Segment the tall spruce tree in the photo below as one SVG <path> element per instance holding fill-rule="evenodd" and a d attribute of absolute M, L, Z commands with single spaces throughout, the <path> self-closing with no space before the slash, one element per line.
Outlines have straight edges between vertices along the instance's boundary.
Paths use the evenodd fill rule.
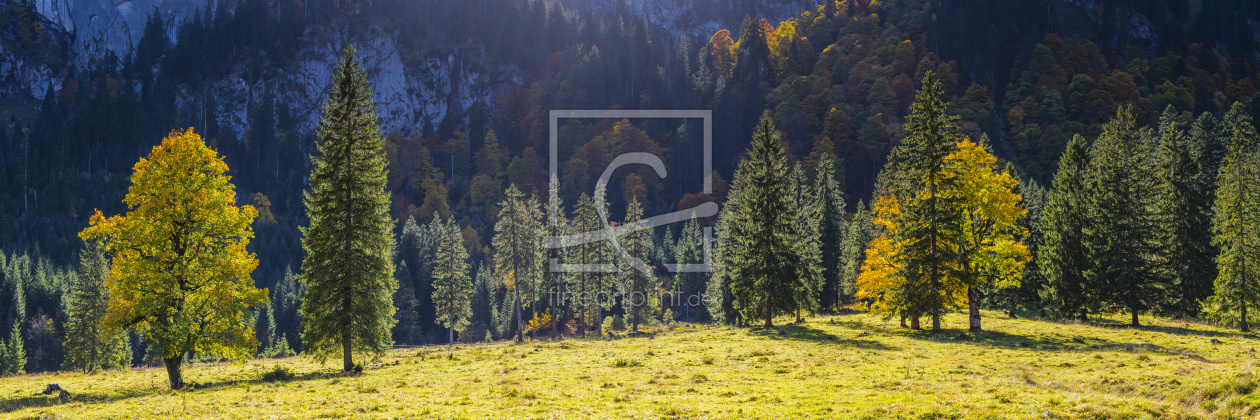
<path fill-rule="evenodd" d="M 632 331 L 638 332 L 640 325 L 649 323 L 654 310 L 654 295 L 658 286 L 655 276 L 641 271 L 631 266 L 622 258 L 619 264 L 622 297 L 622 303 L 626 321 L 630 326 Z M 647 260 L 647 256 L 651 251 L 651 230 L 646 229 L 624 234 L 617 240 L 622 249 L 632 257 Z M 625 224 L 635 223 L 643 218 L 643 208 L 636 199 L 632 198 L 627 205 Z"/>
<path fill-rule="evenodd" d="M 1086 274 L 1090 267 L 1090 257 L 1085 248 L 1086 229 L 1089 222 L 1088 199 L 1092 185 L 1090 181 L 1090 156 L 1087 139 L 1077 134 L 1068 144 L 1059 164 L 1045 209 L 1044 222 L 1040 225 L 1043 241 L 1037 252 L 1037 266 L 1047 285 L 1041 294 L 1051 312 L 1059 318 L 1086 320 L 1090 311 L 1096 308 L 1098 297 L 1096 288 L 1092 287 Z"/>
<path fill-rule="evenodd" d="M 1211 318 L 1217 322 L 1235 324 L 1244 332 L 1251 331 L 1249 310 L 1260 304 L 1260 283 L 1257 279 L 1257 264 L 1260 260 L 1260 170 L 1257 166 L 1255 131 L 1248 116 L 1236 102 L 1227 117 L 1230 134 L 1230 145 L 1219 174 L 1213 225 L 1213 243 L 1220 249 L 1217 260 L 1218 274 L 1214 282 L 1215 294 L 1207 301 Z"/>
<path fill-rule="evenodd" d="M 445 223 L 434 267 L 434 281 L 433 302 L 435 306 L 435 312 L 439 315 L 436 321 L 448 329 L 448 345 L 453 345 L 454 332 L 458 325 L 466 325 L 470 314 L 470 299 L 474 292 L 473 284 L 468 271 L 468 252 L 464 246 L 461 231 L 453 219 Z"/>
<path fill-rule="evenodd" d="M 725 230 L 720 237 L 724 270 L 724 278 L 728 280 L 734 307 L 747 319 L 761 319 L 765 328 L 773 327 L 773 318 L 777 315 L 793 312 L 798 306 L 796 294 L 808 277 L 800 247 L 795 244 L 799 209 L 794 206 L 790 191 L 790 175 L 780 135 L 767 112 L 758 123 L 753 138 L 751 151 L 740 161 L 734 183 L 740 186 L 739 199 L 727 203 L 730 217 L 722 222 Z"/>
<path fill-rule="evenodd" d="M 474 292 L 470 300 L 470 312 L 468 326 L 461 334 L 461 342 L 474 342 L 486 340 L 487 335 L 494 335 L 490 332 L 494 326 L 495 291 L 489 268 L 484 264 L 480 264 L 475 271 L 474 280 Z"/>
<path fill-rule="evenodd" d="M 1166 268 L 1172 290 L 1168 300 L 1163 302 L 1161 312 L 1172 316 L 1193 318 L 1199 315 L 1201 308 L 1199 302 L 1212 294 L 1212 283 L 1216 276 L 1212 243 L 1210 207 L 1206 186 L 1202 184 L 1199 166 L 1193 158 L 1186 137 L 1177 124 L 1175 110 L 1169 105 L 1160 119 L 1160 144 L 1157 156 L 1158 201 L 1155 207 L 1165 213 L 1161 224 L 1167 231 L 1163 262 L 1169 264 Z"/>
<path fill-rule="evenodd" d="M 796 293 L 796 322 L 803 322 L 802 311 L 814 312 L 819 308 L 824 282 L 824 268 L 822 264 L 821 224 L 823 216 L 820 212 L 820 205 L 808 180 L 804 168 L 798 163 L 793 168 L 789 178 L 789 191 L 792 204 L 797 210 L 797 220 L 792 224 L 795 229 L 793 244 L 798 248 L 796 252 L 801 258 L 802 279 Z"/>
<path fill-rule="evenodd" d="M 909 289 L 913 293 L 908 300 L 911 313 L 932 316 L 932 331 L 940 331 L 940 317 L 945 309 L 957 303 L 950 301 L 951 264 L 958 259 L 953 244 L 960 242 L 958 229 L 960 217 L 953 202 L 958 199 L 944 193 L 955 188 L 955 180 L 947 175 L 946 158 L 957 150 L 957 142 L 962 138 L 958 124 L 959 117 L 947 114 L 943 89 L 934 72 L 928 71 L 925 76 L 922 85 L 910 110 L 905 127 L 908 134 L 898 149 L 902 159 L 896 177 L 897 189 L 913 195 L 902 205 L 904 210 L 898 221 L 901 238 L 906 244 L 900 256 L 902 277 L 909 280 Z"/>
<path fill-rule="evenodd" d="M 125 367 L 130 358 L 130 346 L 125 332 L 109 337 L 100 329 L 100 322 L 107 312 L 108 292 L 105 283 L 109 270 L 109 262 L 101 246 L 89 243 L 88 247 L 81 253 L 79 272 L 72 279 L 66 298 L 66 340 L 63 346 L 66 354 L 61 368 L 69 370 L 80 370 L 86 372 L 95 372 L 104 367 Z"/>
<path fill-rule="evenodd" d="M 846 301 L 848 296 L 842 286 L 842 274 L 845 265 L 844 254 L 848 230 L 845 220 L 845 203 L 842 190 L 836 178 L 838 172 L 835 161 L 829 155 L 825 155 L 818 163 L 813 189 L 818 219 L 818 226 L 822 283 L 819 299 L 819 308 L 828 311 L 835 311 Z"/>
<path fill-rule="evenodd" d="M 544 255 L 541 245 L 541 213 L 535 200 L 525 197 L 515 185 L 510 185 L 505 194 L 505 198 L 500 204 L 501 209 L 492 241 L 495 252 L 495 275 L 497 283 L 511 290 L 516 321 L 516 341 L 523 341 L 523 327 L 522 302 L 533 302 L 537 297 L 537 288 L 542 272 Z"/>
<path fill-rule="evenodd" d="M 850 304 L 856 291 L 855 285 L 862 263 L 865 259 L 865 251 L 872 238 L 875 227 L 871 221 L 870 209 L 863 201 L 859 201 L 856 206 L 856 211 L 848 224 L 842 248 L 842 269 L 838 291 L 840 295 L 837 299 L 837 305 Z"/>
<path fill-rule="evenodd" d="M 1224 132 L 1224 128 L 1219 120 L 1209 112 L 1203 112 L 1192 124 L 1189 135 L 1189 142 L 1192 155 L 1199 168 L 1199 176 L 1201 184 L 1209 194 L 1209 202 L 1204 206 L 1211 208 L 1211 193 L 1216 191 L 1219 170 L 1228 151 L 1230 135 Z"/>
<path fill-rule="evenodd" d="M 1001 290 L 1009 316 L 1015 317 L 1019 311 L 1039 312 L 1042 307 L 1042 300 L 1038 293 L 1045 288 L 1045 282 L 1038 264 L 1037 256 L 1044 241 L 1041 227 L 1044 223 L 1045 206 L 1048 200 L 1048 191 L 1032 178 L 1020 182 L 1019 193 L 1022 198 L 1020 206 L 1029 211 L 1018 221 L 1028 234 L 1023 241 L 1028 247 L 1032 259 L 1026 264 L 1019 286 Z M 1008 171 L 1014 173 L 1013 164 L 1008 162 Z"/>
<path fill-rule="evenodd" d="M 287 341 L 286 345 L 292 349 L 301 350 L 300 338 L 302 329 L 301 324 L 300 306 L 304 292 L 304 287 L 293 273 L 290 266 L 286 266 L 284 276 L 271 292 L 271 301 L 276 307 L 275 319 L 277 332 Z"/>
<path fill-rule="evenodd" d="M 346 48 L 334 74 L 332 89 L 327 98 L 317 132 L 317 154 L 311 157 L 313 168 L 304 200 L 310 225 L 302 230 L 302 244 L 307 254 L 302 264 L 302 279 L 308 287 L 301 310 L 305 325 L 302 339 L 306 349 L 322 359 L 340 349 L 345 372 L 354 370 L 353 353 L 357 351 L 380 355 L 392 345 L 390 330 L 395 323 L 392 296 L 397 287 L 390 255 L 393 243 L 390 195 L 387 189 L 387 161 L 383 152 L 384 141 L 379 128 L 372 92 L 352 46 Z"/>
<path fill-rule="evenodd" d="M 1139 314 L 1156 306 L 1165 298 L 1167 277 L 1164 271 L 1164 247 L 1167 240 L 1155 202 L 1158 193 L 1155 173 L 1152 166 L 1150 133 L 1137 130 L 1131 106 L 1123 106 L 1108 124 L 1094 146 L 1091 193 L 1088 203 L 1090 211 L 1085 243 L 1091 263 L 1087 272 L 1092 286 L 1099 289 L 1103 302 L 1130 312 L 1132 326 L 1139 326 Z"/>
<path fill-rule="evenodd" d="M 546 305 L 552 317 L 550 324 L 552 337 L 559 337 L 559 326 L 569 308 L 569 302 L 566 298 L 570 290 L 569 283 L 572 274 L 550 270 L 550 262 L 553 258 L 557 264 L 568 263 L 571 250 L 569 247 L 545 249 L 547 260 L 543 262 L 546 267 L 543 271 L 545 278 L 545 285 L 541 290 L 547 298 Z M 546 219 L 543 232 L 549 237 L 561 237 L 569 235 L 572 231 L 570 222 L 567 216 L 564 204 L 559 193 L 559 180 L 553 175 L 550 180 L 548 188 L 548 211 L 543 214 Z"/>

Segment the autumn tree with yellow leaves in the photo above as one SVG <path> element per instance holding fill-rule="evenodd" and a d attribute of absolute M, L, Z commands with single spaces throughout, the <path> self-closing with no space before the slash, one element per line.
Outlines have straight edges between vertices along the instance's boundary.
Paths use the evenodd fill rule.
<path fill-rule="evenodd" d="M 908 127 L 914 137 L 892 159 L 889 188 L 876 196 L 873 223 L 880 232 L 871 242 L 856 283 L 859 306 L 876 313 L 898 314 L 911 320 L 911 328 L 918 328 L 918 317 L 925 315 L 933 316 L 933 330 L 939 330 L 939 313 L 950 308 L 969 306 L 971 330 L 980 330 L 980 288 L 993 283 L 999 287 L 1018 287 L 1024 266 L 1030 258 L 1029 249 L 1019 240 L 1027 233 L 1017 222 L 1027 211 L 1020 206 L 1021 196 L 1014 192 L 1019 183 L 1008 173 L 995 171 L 996 158 L 984 146 L 963 138 L 954 141 L 956 117 L 945 115 L 939 85 L 929 72 L 915 105 L 916 117 Z"/>
<path fill-rule="evenodd" d="M 106 337 L 131 328 L 154 345 L 165 363 L 171 389 L 184 388 L 181 365 L 190 353 L 235 358 L 249 357 L 257 346 L 251 311 L 266 302 L 267 290 L 256 288 L 250 275 L 259 262 L 246 248 L 253 236 L 251 225 L 258 213 L 251 205 L 236 205 L 236 192 L 227 175 L 228 165 L 191 130 L 173 132 L 133 167 L 132 184 L 124 200 L 129 209 L 126 214 L 107 218 L 98 210 L 91 218 L 89 227 L 79 234 L 84 241 L 101 243 L 114 261 L 106 284 L 109 291 L 108 309 L 102 321 Z"/>

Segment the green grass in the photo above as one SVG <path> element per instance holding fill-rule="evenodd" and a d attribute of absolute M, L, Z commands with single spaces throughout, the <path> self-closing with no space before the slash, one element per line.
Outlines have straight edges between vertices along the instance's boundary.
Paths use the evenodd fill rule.
<path fill-rule="evenodd" d="M 461 345 L 448 353 L 445 347 L 393 350 L 358 376 L 340 376 L 335 360 L 323 366 L 305 357 L 237 363 L 196 364 L 185 369 L 186 380 L 213 384 L 210 388 L 184 392 L 165 391 L 165 371 L 159 368 L 95 374 L 35 375 L 0 379 L 0 417 L 9 418 L 611 418 L 1100 418 L 1240 418 L 1260 415 L 1260 374 L 1255 353 L 1256 337 L 1201 324 L 1143 318 L 1147 326 L 1134 329 L 1119 324 L 1122 317 L 1093 324 L 1013 320 L 985 312 L 986 332 L 972 333 L 953 328 L 937 334 L 899 329 L 896 322 L 869 315 L 816 316 L 803 325 L 789 325 L 782 335 L 775 331 L 692 325 L 631 338 Z M 75 394 L 68 402 L 36 394 L 51 382 Z M 946 317 L 945 326 L 965 326 L 961 314 Z"/>

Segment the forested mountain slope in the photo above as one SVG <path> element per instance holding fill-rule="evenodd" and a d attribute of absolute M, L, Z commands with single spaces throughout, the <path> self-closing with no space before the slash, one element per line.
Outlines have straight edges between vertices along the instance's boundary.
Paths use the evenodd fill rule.
<path fill-rule="evenodd" d="M 986 136 L 997 155 L 1010 162 L 1022 180 L 1047 185 L 1068 140 L 1077 133 L 1093 139 L 1118 105 L 1135 104 L 1139 124 L 1148 125 L 1171 104 L 1184 122 L 1204 112 L 1222 115 L 1232 101 L 1243 101 L 1254 116 L 1260 116 L 1255 67 L 1260 6 L 1244 0 L 1167 2 L 1069 1 L 994 2 L 970 0 L 719 1 L 369 0 L 235 0 L 205 1 L 3 0 L 0 4 L 0 234 L 0 248 L 68 265 L 82 246 L 76 235 L 94 209 L 119 214 L 131 166 L 172 129 L 192 127 L 226 158 L 241 199 L 264 210 L 252 248 L 262 261 L 254 276 L 259 286 L 274 286 L 301 260 L 298 226 L 304 225 L 301 194 L 309 169 L 315 123 L 339 50 L 348 43 L 358 45 L 387 133 L 395 217 L 426 222 L 435 214 L 456 216 L 475 261 L 485 260 L 499 200 L 510 182 L 542 196 L 546 191 L 548 109 L 713 109 L 715 120 L 715 200 L 720 201 L 759 116 L 768 109 L 784 136 L 790 159 L 811 162 L 828 153 L 842 160 L 841 183 L 850 211 L 870 196 L 889 150 L 904 134 L 904 117 L 925 72 L 936 71 L 968 137 Z M 590 188 L 609 157 L 626 150 L 653 150 L 670 157 L 695 156 L 696 125 L 581 120 L 564 125 L 559 159 L 568 204 Z M 630 198 L 641 201 L 650 216 L 701 199 L 697 186 L 676 181 L 703 175 L 698 168 L 681 167 L 667 182 L 620 179 L 610 190 L 612 208 L 621 209 Z"/>

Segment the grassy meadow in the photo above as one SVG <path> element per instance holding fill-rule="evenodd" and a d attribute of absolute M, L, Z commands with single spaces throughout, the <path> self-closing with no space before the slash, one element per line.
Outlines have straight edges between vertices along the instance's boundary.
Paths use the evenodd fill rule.
<path fill-rule="evenodd" d="M 1124 317 L 1087 324 L 1017 320 L 986 311 L 984 332 L 975 334 L 954 328 L 935 334 L 898 328 L 898 321 L 865 314 L 811 317 L 804 324 L 787 326 L 783 332 L 690 324 L 634 336 L 470 345 L 392 350 L 358 376 L 342 376 L 335 360 L 322 365 L 308 357 L 190 365 L 184 379 L 212 386 L 187 392 L 169 392 L 162 367 L 90 374 L 66 373 L 0 378 L 0 418 L 538 418 L 907 418 L 911 419 L 992 418 L 1245 418 L 1260 415 L 1260 363 L 1256 360 L 1256 337 L 1201 324 L 1144 317 L 1141 329 L 1123 326 Z M 53 382 L 74 394 L 66 401 L 37 393 Z M 945 317 L 945 327 L 964 327 L 964 315 Z"/>

